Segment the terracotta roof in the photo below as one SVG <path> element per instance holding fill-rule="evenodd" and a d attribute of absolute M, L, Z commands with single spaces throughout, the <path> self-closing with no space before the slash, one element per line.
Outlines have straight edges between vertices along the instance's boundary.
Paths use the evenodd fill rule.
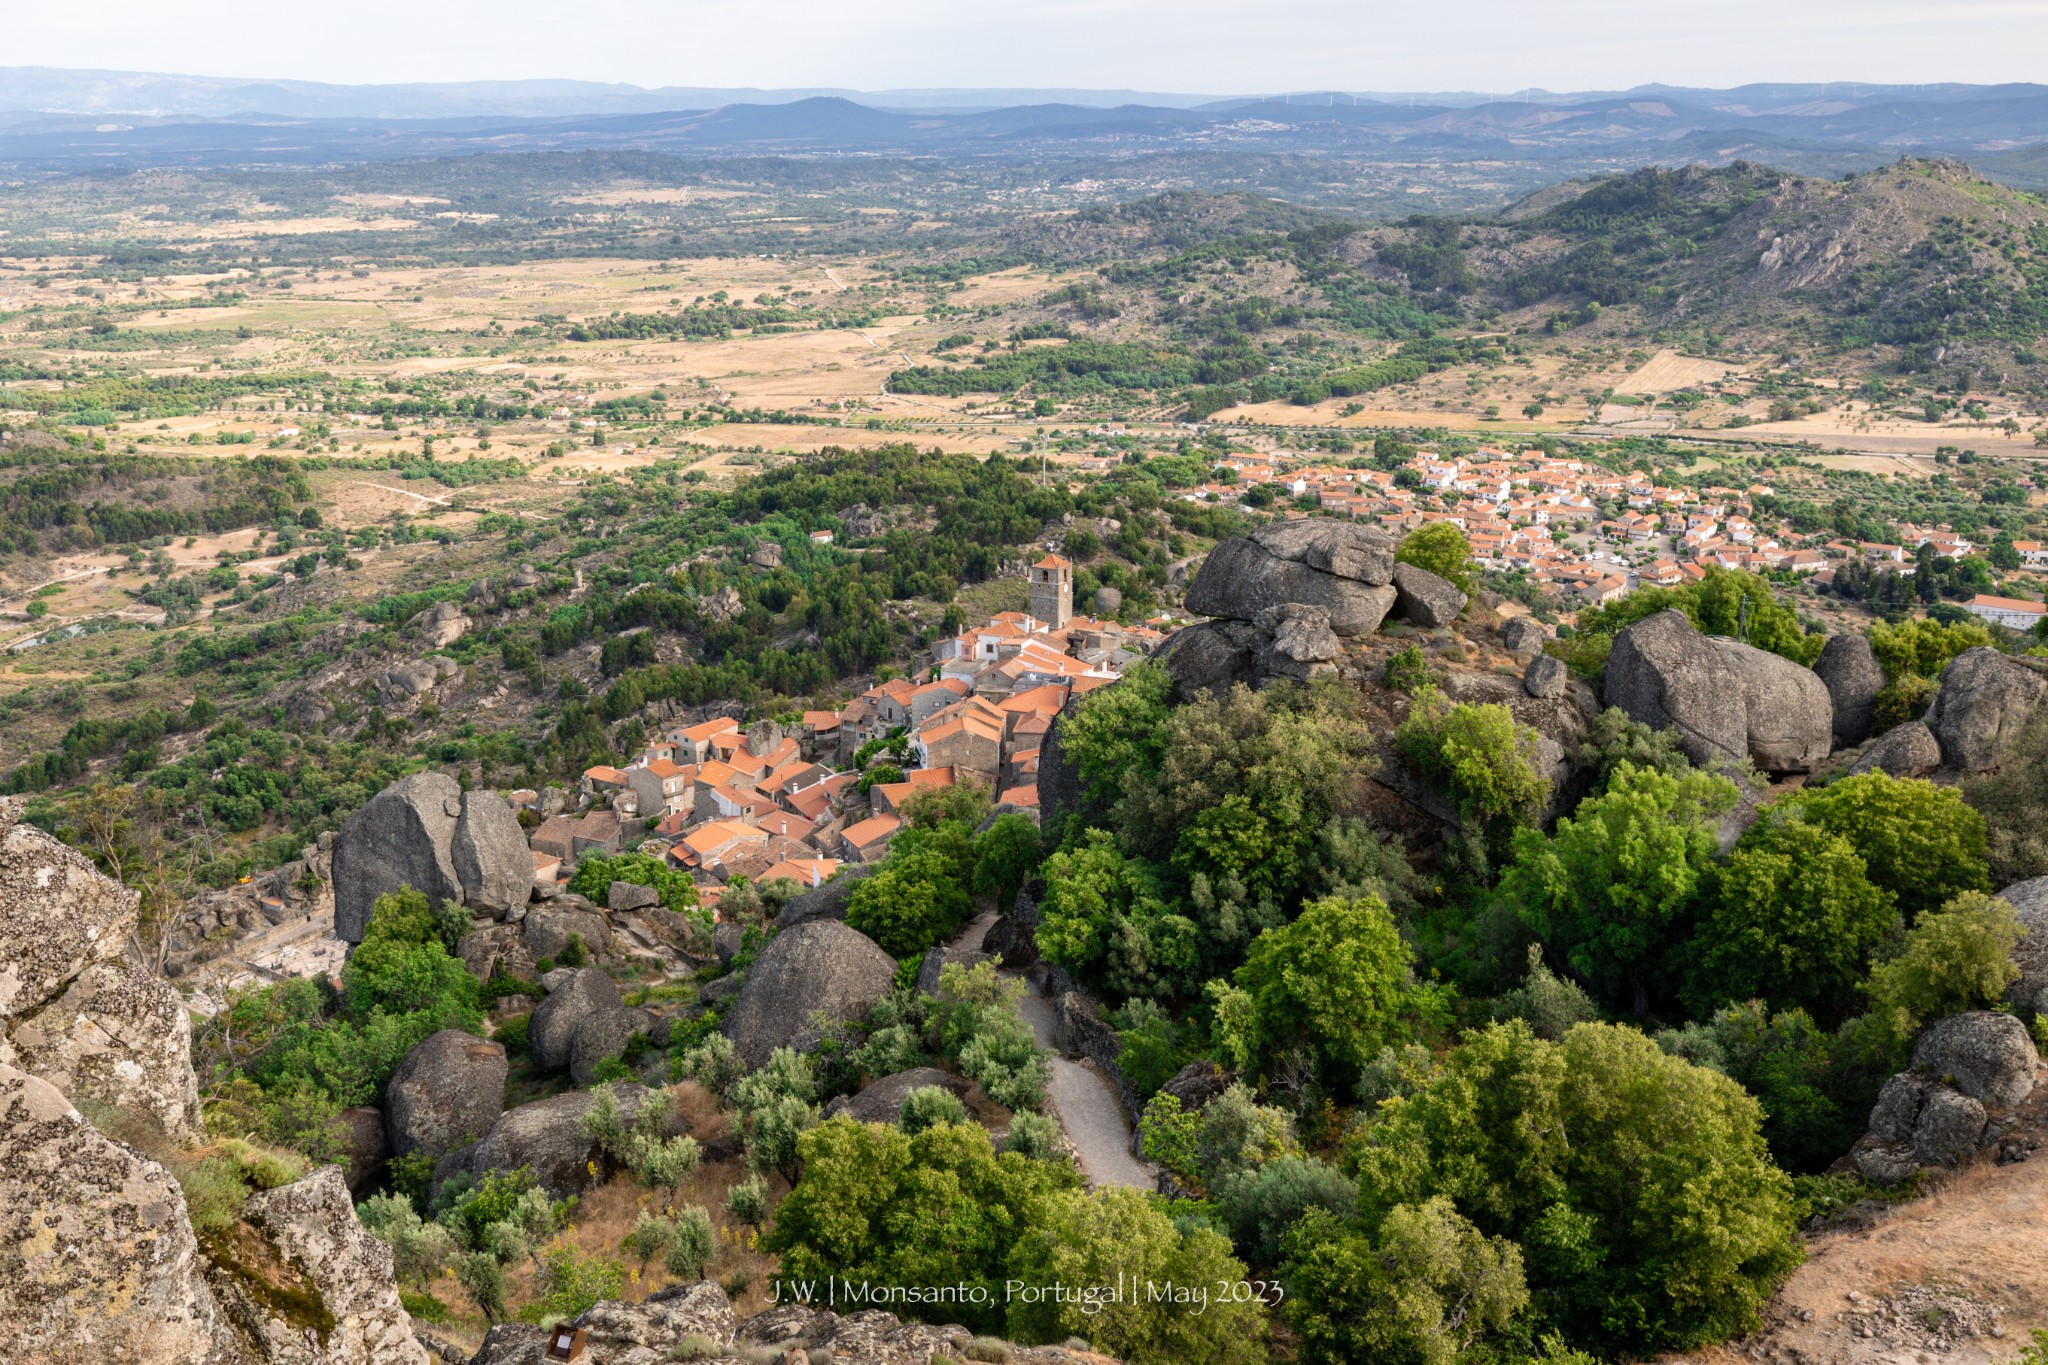
<path fill-rule="evenodd" d="M 841 836 L 853 848 L 867 848 L 896 832 L 901 826 L 901 822 L 897 817 L 888 815 L 877 815 L 844 829 Z"/>

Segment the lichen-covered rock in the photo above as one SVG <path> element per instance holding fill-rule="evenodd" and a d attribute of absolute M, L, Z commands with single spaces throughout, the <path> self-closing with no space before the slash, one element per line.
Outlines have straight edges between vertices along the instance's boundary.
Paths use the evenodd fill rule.
<path fill-rule="evenodd" d="M 620 1055 L 633 1035 L 647 1033 L 654 1024 L 654 1016 L 646 1010 L 623 1006 L 593 1010 L 580 1022 L 572 1038 L 569 1067 L 573 1083 L 581 1087 L 587 1087 L 597 1082 L 597 1067 L 606 1060 Z"/>
<path fill-rule="evenodd" d="M 610 929 L 603 915 L 593 910 L 579 909 L 573 903 L 532 908 L 522 921 L 524 945 L 533 958 L 559 959 L 568 948 L 571 934 L 579 936 L 587 951 L 593 954 L 602 954 L 610 948 Z"/>
<path fill-rule="evenodd" d="M 451 601 L 442 601 L 415 618 L 415 624 L 421 645 L 428 649 L 446 648 L 460 640 L 468 629 L 468 618 L 459 606 Z"/>
<path fill-rule="evenodd" d="M 1832 705 L 1827 687 L 1813 671 L 1773 653 L 1729 639 L 1712 637 L 1708 640 L 1740 683 L 1745 714 L 1747 755 L 1759 770 L 1771 772 L 1812 772 L 1825 761 L 1832 747 L 1833 727 Z"/>
<path fill-rule="evenodd" d="M 451 1028 L 434 1033 L 409 1052 L 394 1071 L 385 1096 L 386 1127 L 391 1147 L 398 1156 L 422 1154 L 435 1159 L 454 1149 L 482 1138 L 502 1114 L 509 1063 L 503 1045 Z"/>
<path fill-rule="evenodd" d="M 454 779 L 440 772 L 423 772 L 403 779 L 373 796 L 337 833 L 333 853 L 336 935 L 352 944 L 363 940 L 377 898 L 408 887 L 424 893 L 432 904 L 463 902 L 462 884 L 453 862 L 455 826 L 461 812 L 461 789 Z"/>
<path fill-rule="evenodd" d="M 1255 672 L 1259 680 L 1280 677 L 1302 681 L 1332 670 L 1342 654 L 1341 643 L 1331 625 L 1327 608 L 1290 603 L 1262 610 L 1254 625 L 1261 639 L 1255 658 Z"/>
<path fill-rule="evenodd" d="M 1875 698 L 1886 682 L 1867 637 L 1860 634 L 1840 634 L 1829 637 L 1814 665 L 1814 672 L 1828 691 L 1834 709 L 1833 724 L 1834 741 L 1837 747 L 1849 747 L 1861 743 L 1873 733 Z"/>
<path fill-rule="evenodd" d="M 2013 1016 L 1987 1011 L 1970 1011 L 1940 1020 L 1922 1033 L 1913 1050 L 1913 1069 L 1945 1080 L 1957 1090 L 1988 1105 L 2005 1107 L 2021 1103 L 2032 1091 L 2039 1058 L 2025 1025 Z"/>
<path fill-rule="evenodd" d="M 1251 622 L 1266 608 L 1292 603 L 1323 607 L 1329 610 L 1331 627 L 1340 637 L 1367 634 L 1378 628 L 1397 596 L 1391 585 L 1395 542 L 1383 532 L 1351 522 L 1318 519 L 1281 522 L 1262 527 L 1251 535 L 1218 543 L 1187 590 L 1185 602 L 1190 612 Z"/>
<path fill-rule="evenodd" d="M 53 1086 L 11 1067 L 0 1066 L 0 1292 L 0 1327 L 11 1359 L 105 1361 L 113 1365 L 236 1365 L 238 1359 L 202 1272 L 200 1254 L 181 1191 L 167 1170 L 97 1132 Z"/>
<path fill-rule="evenodd" d="M 305 1275 L 329 1323 L 325 1329 L 270 1317 L 264 1333 L 272 1362 L 311 1365 L 387 1365 L 430 1365 L 430 1357 L 412 1336 L 411 1320 L 399 1301 L 389 1247 L 363 1229 L 356 1217 L 342 1173 L 337 1167 L 324 1167 L 292 1184 L 251 1195 L 244 1212 L 244 1222 L 263 1233 L 285 1264 Z"/>
<path fill-rule="evenodd" d="M 1943 1085 L 1929 1090 L 1912 1134 L 1915 1159 L 1927 1165 L 1955 1165 L 1975 1153 L 1988 1121 L 1984 1104 Z"/>
<path fill-rule="evenodd" d="M 748 972 L 746 983 L 721 1027 L 748 1066 L 762 1066 L 775 1048 L 809 1042 L 820 1021 L 855 1019 L 891 992 L 897 963 L 866 936 L 836 920 L 818 918 L 786 929 L 764 948 Z"/>
<path fill-rule="evenodd" d="M 562 1070 L 570 1064 L 576 1030 L 587 1016 L 601 1009 L 621 1007 L 623 1003 L 615 981 L 597 967 L 577 970 L 573 978 L 552 989 L 534 1010 L 529 1026 L 529 1047 L 533 1066 L 544 1071 Z"/>
<path fill-rule="evenodd" d="M 841 868 L 833 877 L 816 887 L 792 897 L 777 916 L 775 926 L 780 931 L 813 919 L 827 919 L 843 921 L 847 915 L 851 896 L 857 885 L 875 872 L 876 864 L 863 864 Z"/>
<path fill-rule="evenodd" d="M 460 809 L 453 835 L 452 863 L 463 892 L 463 902 L 474 912 L 502 920 L 515 907 L 527 904 L 533 886 L 533 863 L 525 835 L 508 803 L 494 792 L 473 790 L 461 794 Z"/>
<path fill-rule="evenodd" d="M 1908 1141 L 1912 1138 L 1928 1094 L 1938 1083 L 1926 1076 L 1907 1072 L 1894 1075 L 1885 1084 L 1871 1113 L 1868 1124 L 1869 1132 L 1886 1141 Z"/>
<path fill-rule="evenodd" d="M 827 1106 L 827 1117 L 847 1114 L 859 1122 L 893 1124 L 898 1120 L 904 1102 L 912 1091 L 928 1087 L 939 1087 L 963 1098 L 972 1087 L 965 1080 L 934 1067 L 919 1067 L 877 1079 L 852 1096 L 840 1096 Z"/>
<path fill-rule="evenodd" d="M 1605 670 L 1605 700 L 1642 724 L 1677 731 L 1680 747 L 1695 763 L 1708 764 L 1746 758 L 1749 747 L 1749 722 L 1742 683 L 1714 645 L 1698 632 L 1681 612 L 1670 608 L 1635 623 L 1616 636 Z"/>
<path fill-rule="evenodd" d="M 581 1193 L 599 1182 L 605 1170 L 602 1151 L 581 1131 L 581 1120 L 595 1101 L 590 1091 L 571 1091 L 507 1110 L 480 1143 L 443 1158 L 433 1173 L 437 1185 L 458 1170 L 477 1178 L 490 1171 L 508 1171 L 528 1166 L 552 1198 L 560 1199 Z M 621 1083 L 613 1088 L 623 1115 L 630 1120 L 648 1093 L 645 1087 Z"/>
<path fill-rule="evenodd" d="M 1924 719 L 1940 744 L 1945 766 L 1959 773 L 1974 773 L 1995 767 L 2048 692 L 2048 679 L 1996 650 L 1980 646 L 1963 651 L 1943 669 L 1938 694 Z"/>
<path fill-rule="evenodd" d="M 661 905 L 661 895 L 655 889 L 630 882 L 614 880 L 608 887 L 605 898 L 606 908 L 613 911 L 623 911 L 647 908 Z"/>
<path fill-rule="evenodd" d="M 1562 661 L 1545 654 L 1537 654 L 1531 660 L 1523 675 L 1523 687 L 1529 696 L 1540 699 L 1558 698 L 1564 696 L 1569 683 L 1569 671 Z"/>
<path fill-rule="evenodd" d="M 19 1066 L 56 1086 L 75 1103 L 90 1101 L 144 1112 L 167 1134 L 186 1137 L 198 1129 L 199 1101 L 190 1055 L 191 1022 L 180 996 L 162 980 L 121 960 L 88 966 L 55 1000 L 13 1024 L 6 1037 Z"/>
<path fill-rule="evenodd" d="M 1503 620 L 1499 627 L 1499 635 L 1503 649 L 1515 654 L 1528 654 L 1540 652 L 1550 637 L 1540 622 L 1525 616 L 1514 616 Z"/>
<path fill-rule="evenodd" d="M 1888 1140 L 1873 1134 L 1866 1134 L 1851 1147 L 1849 1159 L 1861 1175 L 1876 1184 L 1894 1185 L 1911 1177 L 1921 1167 L 1910 1140 Z"/>
<path fill-rule="evenodd" d="M 1238 682 L 1250 684 L 1256 679 L 1257 633 L 1247 622 L 1218 620 L 1199 623 L 1174 631 L 1152 656 L 1172 680 L 1174 697 L 1185 702 L 1204 692 L 1221 694 Z M 1041 753 L 1041 800 L 1043 796 L 1043 757 Z"/>
<path fill-rule="evenodd" d="M 530 979 L 535 973 L 536 956 L 524 942 L 524 920 L 519 923 L 494 924 L 482 929 L 475 929 L 458 940 L 456 954 L 479 981 L 488 980 L 496 971 L 511 976 Z"/>
<path fill-rule="evenodd" d="M 2039 877 L 2013 884 L 2000 891 L 1998 896 L 2012 906 L 2026 933 L 2015 946 L 2011 957 L 2022 975 L 2011 991 L 2013 1000 L 2032 1006 L 2037 1014 L 2048 1011 L 2048 960 L 2048 877 Z"/>
<path fill-rule="evenodd" d="M 1894 727 L 1869 745 L 1850 768 L 1851 776 L 1877 771 L 1898 778 L 1922 778 L 1932 774 L 1941 766 L 1942 756 L 1940 746 L 1933 733 L 1924 722 L 1915 720 Z"/>
<path fill-rule="evenodd" d="M 1392 571 L 1392 583 L 1397 592 L 1397 609 L 1405 620 L 1425 628 L 1437 628 L 1451 625 L 1467 605 L 1467 597 L 1456 585 L 1433 573 L 1411 564 L 1396 563 Z"/>
<path fill-rule="evenodd" d="M 25 797 L 0 799 L 0 1026 L 51 1001 L 89 965 L 119 956 L 136 921 L 138 895 L 100 873 L 86 857 L 21 819 Z"/>

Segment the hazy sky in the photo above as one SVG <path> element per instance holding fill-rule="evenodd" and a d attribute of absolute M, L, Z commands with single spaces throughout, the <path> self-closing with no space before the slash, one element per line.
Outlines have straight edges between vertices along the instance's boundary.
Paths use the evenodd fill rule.
<path fill-rule="evenodd" d="M 1299 90 L 1480 90 L 1621 88 L 1645 82 L 1724 86 L 1759 80 L 2012 81 L 2048 79 L 2048 0 L 1323 0 L 575 0 L 352 0 L 335 5 L 273 0 L 10 0 L 0 62 L 360 83 L 555 76 L 655 85 L 904 87 L 1067 86 L 1223 93 Z"/>

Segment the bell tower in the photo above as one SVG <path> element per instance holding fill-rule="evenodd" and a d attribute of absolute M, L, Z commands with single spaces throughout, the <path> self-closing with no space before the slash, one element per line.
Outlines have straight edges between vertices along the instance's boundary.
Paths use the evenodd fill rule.
<path fill-rule="evenodd" d="M 1072 618 L 1073 571 L 1071 563 L 1054 554 L 1049 554 L 1030 567 L 1030 615 L 1056 631 L 1066 629 Z"/>

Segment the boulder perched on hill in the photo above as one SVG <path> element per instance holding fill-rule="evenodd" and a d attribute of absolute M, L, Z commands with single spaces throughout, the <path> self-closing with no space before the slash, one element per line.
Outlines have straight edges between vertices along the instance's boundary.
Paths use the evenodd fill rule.
<path fill-rule="evenodd" d="M 1397 563 L 1392 570 L 1392 583 L 1397 592 L 1397 607 L 1404 620 L 1425 628 L 1436 628 L 1451 625 L 1465 608 L 1467 597 L 1456 585 L 1433 573 L 1411 564 Z"/>
<path fill-rule="evenodd" d="M 1942 672 L 1939 691 L 1925 718 L 1941 746 L 1945 767 L 1963 775 L 1995 767 L 2048 692 L 2048 679 L 1992 648 L 1980 646 L 1963 651 Z"/>
<path fill-rule="evenodd" d="M 1616 637 L 1606 665 L 1604 689 L 1607 704 L 1620 707 L 1631 719 L 1655 728 L 1676 730 L 1681 748 L 1694 762 L 1708 764 L 1747 756 L 1749 727 L 1742 683 L 1721 653 L 1678 610 L 1668 609 L 1634 623 Z"/>
<path fill-rule="evenodd" d="M 590 1168 L 604 1169 L 603 1155 L 596 1143 L 582 1132 L 581 1120 L 595 1101 L 591 1091 L 570 1091 L 507 1110 L 479 1144 L 448 1154 L 434 1169 L 436 1186 L 458 1171 L 480 1179 L 486 1172 L 530 1168 L 539 1184 L 556 1200 L 582 1193 L 600 1181 Z M 649 1092 L 640 1085 L 622 1084 L 613 1087 L 622 1114 L 629 1122 Z"/>
<path fill-rule="evenodd" d="M 377 898 L 408 886 L 425 894 L 431 902 L 461 904 L 498 918 L 527 901 L 532 883 L 532 860 L 516 818 L 501 797 L 489 792 L 463 792 L 454 779 L 436 771 L 411 775 L 378 793 L 337 832 L 332 853 L 337 935 L 352 943 L 361 942 Z"/>
<path fill-rule="evenodd" d="M 468 618 L 456 603 L 443 600 L 420 614 L 415 620 L 420 642 L 427 650 L 445 648 L 460 640 L 468 629 Z"/>
<path fill-rule="evenodd" d="M 389 1363 L 393 1365 L 431 1365 L 427 1351 L 413 1338 L 411 1319 L 399 1301 L 390 1247 L 366 1231 L 357 1219 L 341 1169 L 328 1165 L 289 1185 L 251 1195 L 244 1212 L 244 1223 L 262 1235 L 276 1255 L 277 1270 L 299 1275 L 327 1320 L 321 1354 L 307 1354 L 307 1326 L 263 1313 L 255 1322 L 268 1358 L 278 1361 Z M 253 1315 L 240 1314 L 246 1325 Z"/>
<path fill-rule="evenodd" d="M 1886 680 L 1867 637 L 1860 634 L 1837 634 L 1828 639 L 1812 669 L 1828 691 L 1834 710 L 1833 734 L 1836 747 L 1848 747 L 1861 743 L 1873 733 L 1875 701 Z"/>
<path fill-rule="evenodd" d="M 431 1035 L 406 1055 L 393 1074 L 385 1097 L 385 1117 L 390 1146 L 397 1155 L 423 1154 L 434 1159 L 484 1136 L 502 1113 L 509 1064 L 502 1045 L 452 1028 Z"/>
<path fill-rule="evenodd" d="M 1741 685 L 1746 724 L 1747 755 L 1759 770 L 1771 772 L 1812 772 L 1825 761 L 1832 747 L 1833 726 L 1832 705 L 1827 687 L 1813 671 L 1773 653 L 1729 639 L 1710 637 L 1710 641 Z"/>
<path fill-rule="evenodd" d="M 1185 702 L 1204 692 L 1223 693 L 1236 683 L 1252 684 L 1257 679 L 1257 653 L 1260 643 L 1257 632 L 1247 621 L 1218 620 L 1199 623 L 1174 631 L 1152 656 L 1172 681 L 1174 698 Z M 1044 765 L 1041 755 L 1041 800 L 1043 796 Z"/>
<path fill-rule="evenodd" d="M 1896 778 L 1920 778 L 1929 776 L 1940 767 L 1942 756 L 1939 743 L 1927 725 L 1920 721 L 1912 721 L 1893 727 L 1868 746 L 1851 767 L 1851 776 L 1878 770 Z"/>
<path fill-rule="evenodd" d="M 1913 1051 L 1913 1070 L 1946 1079 L 1956 1090 L 1988 1105 L 2004 1107 L 2021 1103 L 2032 1092 L 2039 1057 L 2025 1025 L 2013 1016 L 1989 1011 L 1971 1011 L 1944 1018 L 1923 1031 Z"/>
<path fill-rule="evenodd" d="M 598 1082 L 597 1069 L 602 1062 L 619 1055 L 633 1036 L 646 1033 L 653 1027 L 654 1017 L 648 1010 L 623 1006 L 599 1009 L 587 1015 L 576 1028 L 571 1044 L 569 1068 L 572 1081 L 578 1086 L 587 1087 Z"/>
<path fill-rule="evenodd" d="M 721 1026 L 744 1062 L 751 1066 L 763 1065 L 777 1046 L 805 1047 L 815 1041 L 817 1023 L 855 1018 L 891 993 L 897 964 L 871 940 L 838 920 L 816 919 L 786 929 L 764 948 L 749 970 L 746 983 Z"/>
<path fill-rule="evenodd" d="M 559 959 L 569 947 L 571 934 L 577 935 L 590 953 L 600 954 L 608 950 L 611 931 L 604 916 L 592 909 L 581 908 L 573 901 L 530 909 L 522 922 L 523 945 L 534 958 Z"/>
<path fill-rule="evenodd" d="M 1550 637 L 1540 622 L 1525 616 L 1515 616 L 1504 619 L 1499 626 L 1499 635 L 1503 649 L 1515 654 L 1531 654 L 1540 652 Z"/>
<path fill-rule="evenodd" d="M 1536 654 L 1530 661 L 1523 675 L 1523 688 L 1529 696 L 1540 699 L 1551 699 L 1564 696 L 1569 684 L 1569 671 L 1562 661 L 1545 654 Z"/>
<path fill-rule="evenodd" d="M 874 863 L 841 868 L 835 876 L 818 886 L 800 893 L 788 900 L 774 922 L 778 930 L 785 930 L 794 925 L 816 919 L 844 920 L 847 914 L 852 893 L 860 882 L 874 873 Z"/>
<path fill-rule="evenodd" d="M 1273 523 L 1245 536 L 1220 542 L 1212 551 L 1186 592 L 1187 609 L 1205 615 L 1254 622 L 1262 610 L 1291 603 L 1328 608 L 1331 627 L 1339 636 L 1357 636 L 1374 632 L 1393 605 L 1397 594 L 1391 586 L 1396 542 L 1382 531 L 1351 522 L 1317 519 Z"/>
<path fill-rule="evenodd" d="M 553 985 L 534 1010 L 529 1025 L 529 1049 L 533 1066 L 544 1071 L 562 1070 L 571 1064 L 575 1034 L 585 1018 L 598 1010 L 620 1008 L 624 1004 L 615 981 L 599 968 L 582 968 L 558 985 Z"/>
<path fill-rule="evenodd" d="M 73 1103 L 89 1101 L 142 1111 L 168 1134 L 185 1137 L 199 1131 L 199 1097 L 190 1055 L 191 1021 L 182 998 L 161 979 L 121 961 L 96 963 L 82 971 L 54 1001 L 14 1023 L 5 1036 L 17 1065 L 57 1086 Z"/>
<path fill-rule="evenodd" d="M 833 1100 L 827 1108 L 827 1118 L 845 1113 L 859 1122 L 893 1124 L 899 1119 L 904 1101 L 912 1091 L 928 1087 L 939 1087 L 963 1098 L 971 1088 L 970 1084 L 958 1077 L 934 1067 L 919 1067 L 877 1079 L 853 1096 L 842 1096 Z"/>
<path fill-rule="evenodd" d="M 9 1273 L 0 1276 L 0 1323 L 11 1354 L 23 1360 L 131 1361 L 151 1365 L 227 1365 L 237 1361 L 207 1284 L 182 1191 L 167 1170 L 98 1132 L 51 1084 L 0 1064 L 0 1245 L 8 1249 Z"/>

